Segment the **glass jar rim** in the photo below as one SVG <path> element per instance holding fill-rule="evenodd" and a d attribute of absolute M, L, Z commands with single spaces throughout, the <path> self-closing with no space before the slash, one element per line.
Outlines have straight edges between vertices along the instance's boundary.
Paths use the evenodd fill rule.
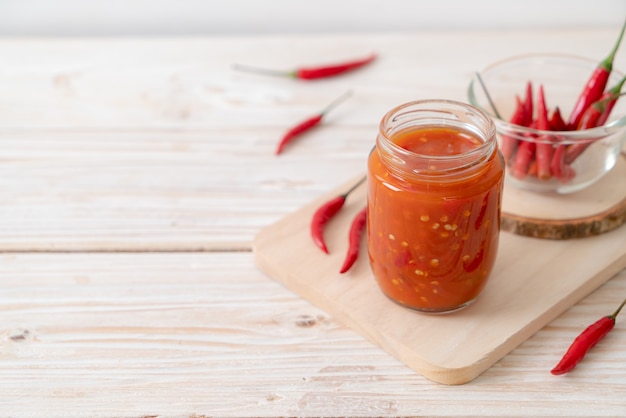
<path fill-rule="evenodd" d="M 384 115 L 379 125 L 379 133 L 388 140 L 389 145 L 400 153 L 410 155 L 419 158 L 427 158 L 431 160 L 441 160 L 443 161 L 469 155 L 481 154 L 488 147 L 492 146 L 491 140 L 495 141 L 495 126 L 490 116 L 483 110 L 474 105 L 458 101 L 445 99 L 426 99 L 407 102 L 393 108 Z M 436 155 L 424 154 L 404 149 L 393 142 L 387 134 L 384 128 L 390 122 L 395 122 L 399 116 L 403 116 L 406 114 L 401 112 L 412 107 L 425 105 L 435 104 L 455 106 L 461 109 L 469 110 L 480 116 L 485 124 L 489 127 L 489 132 L 484 134 L 474 129 L 466 129 L 470 132 L 473 133 L 482 141 L 480 145 L 472 149 L 459 154 L 445 155 Z M 448 110 L 430 109 L 418 109 L 424 111 L 442 113 L 453 113 Z M 432 122 L 422 126 L 435 126 Z"/>
<path fill-rule="evenodd" d="M 497 148 L 495 124 L 490 116 L 477 107 L 467 103 L 448 99 L 425 99 L 408 102 L 394 107 L 383 116 L 379 125 L 379 139 L 376 144 L 386 153 L 390 155 L 389 160 L 400 166 L 407 161 L 414 161 L 427 162 L 429 169 L 420 171 L 412 170 L 410 174 L 414 176 L 425 176 L 443 178 L 457 175 L 480 165 L 491 157 Z M 472 135 L 481 141 L 476 147 L 459 153 L 447 155 L 433 155 L 420 153 L 400 147 L 391 139 L 394 129 L 388 128 L 398 122 L 397 132 L 412 127 L 433 127 L 437 126 L 454 128 Z M 418 113 L 432 117 L 420 123 L 412 117 Z M 430 169 L 433 165 L 447 163 L 456 163 L 445 168 L 435 169 Z M 483 129 L 469 122 L 468 118 L 480 123 Z M 398 121 L 404 116 L 409 120 L 404 123 Z"/>

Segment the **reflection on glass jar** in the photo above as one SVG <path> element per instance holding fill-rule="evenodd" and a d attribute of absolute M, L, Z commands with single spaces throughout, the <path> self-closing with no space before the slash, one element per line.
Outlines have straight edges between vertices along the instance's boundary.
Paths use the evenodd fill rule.
<path fill-rule="evenodd" d="M 497 146 L 493 122 L 485 113 L 469 105 L 448 100 L 428 100 L 408 103 L 395 108 L 385 115 L 381 122 L 376 144 L 368 159 L 368 252 L 373 273 L 382 291 L 392 300 L 406 307 L 427 312 L 450 312 L 466 306 L 476 299 L 484 287 L 494 265 L 498 246 L 504 166 Z"/>

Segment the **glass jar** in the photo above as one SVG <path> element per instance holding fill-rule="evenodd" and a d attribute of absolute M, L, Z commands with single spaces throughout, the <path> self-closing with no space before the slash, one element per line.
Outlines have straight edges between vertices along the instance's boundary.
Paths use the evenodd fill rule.
<path fill-rule="evenodd" d="M 383 293 L 398 304 L 420 311 L 438 313 L 455 311 L 472 303 L 485 286 L 494 264 L 498 247 L 504 170 L 504 163 L 497 147 L 494 123 L 484 112 L 468 104 L 445 100 L 427 100 L 407 103 L 392 109 L 381 121 L 375 147 L 370 154 L 368 162 L 368 213 L 367 240 L 370 263 L 375 277 Z"/>

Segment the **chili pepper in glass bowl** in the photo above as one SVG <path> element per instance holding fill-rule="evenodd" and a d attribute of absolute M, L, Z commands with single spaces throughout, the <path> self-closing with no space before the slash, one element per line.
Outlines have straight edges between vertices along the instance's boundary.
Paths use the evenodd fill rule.
<path fill-rule="evenodd" d="M 557 106 L 556 106 L 550 118 L 549 122 L 550 130 L 553 131 L 563 131 L 567 129 L 566 123 L 565 122 L 563 118 L 559 107 Z"/>
<path fill-rule="evenodd" d="M 236 64 L 232 67 L 237 70 L 262 74 L 267 75 L 294 78 L 304 80 L 313 80 L 334 77 L 357 69 L 365 66 L 371 63 L 377 58 L 377 54 L 373 53 L 366 57 L 322 66 L 301 67 L 290 71 L 281 71 L 254 67 L 238 64 Z"/>
<path fill-rule="evenodd" d="M 320 124 L 326 114 L 341 102 L 350 96 L 351 92 L 349 91 L 337 98 L 319 113 L 306 119 L 292 127 L 284 134 L 279 143 L 275 153 L 277 155 L 281 154 L 287 144 L 291 143 L 296 138 Z"/>
<path fill-rule="evenodd" d="M 613 314 L 601 318 L 589 326 L 578 335 L 572 343 L 558 364 L 551 370 L 551 374 L 556 375 L 564 374 L 570 371 L 583 359 L 587 352 L 608 334 L 615 326 L 617 316 L 626 303 L 626 298 Z"/>
<path fill-rule="evenodd" d="M 610 113 L 618 98 L 626 93 L 623 94 L 603 95 L 601 99 L 593 103 L 584 113 L 580 121 L 579 129 L 588 129 L 604 125 L 609 116 Z M 574 162 L 579 155 L 594 142 L 590 141 L 588 142 L 574 144 L 567 148 L 563 157 L 566 164 L 570 164 Z"/>
<path fill-rule="evenodd" d="M 574 175 L 574 174 L 570 166 L 565 164 L 564 159 L 566 145 L 562 144 L 562 137 L 558 134 L 554 134 L 552 138 L 556 144 L 552 154 L 552 158 L 550 164 L 550 169 L 553 176 L 563 179 Z M 559 107 L 556 106 L 549 120 L 549 130 L 557 132 L 567 130 L 567 125 L 563 118 Z"/>
<path fill-rule="evenodd" d="M 329 252 L 324 237 L 324 229 L 326 225 L 339 211 L 343 206 L 348 196 L 364 182 L 366 178 L 363 177 L 349 189 L 344 193 L 329 200 L 316 209 L 311 220 L 310 227 L 310 234 L 315 245 L 328 255 Z"/>
<path fill-rule="evenodd" d="M 605 92 L 596 102 L 592 103 L 582 116 L 578 126 L 578 130 L 591 128 L 604 125 L 617 101 L 623 94 L 621 90 L 626 81 L 626 75 L 616 84 Z"/>
<path fill-rule="evenodd" d="M 570 115 L 568 126 L 572 129 L 576 129 L 585 110 L 593 103 L 599 99 L 602 95 L 609 79 L 610 74 L 613 68 L 613 61 L 622 39 L 626 26 L 625 20 L 617 40 L 613 48 L 607 57 L 601 61 L 592 73 L 584 87 Z"/>
<path fill-rule="evenodd" d="M 530 126 L 533 120 L 534 105 L 533 100 L 533 85 L 531 81 L 526 82 L 526 90 L 524 100 L 524 120 L 521 125 L 526 127 Z"/>
<path fill-rule="evenodd" d="M 557 105 L 566 120 L 571 111 L 571 106 L 577 99 L 580 87 L 586 81 L 597 66 L 597 60 L 570 55 L 554 54 L 526 54 L 507 58 L 490 65 L 480 71 L 493 102 L 498 108 L 501 118 L 496 117 L 486 96 L 476 78 L 472 79 L 468 89 L 469 103 L 489 113 L 494 121 L 499 142 L 510 155 L 506 160 L 507 170 L 505 181 L 510 186 L 535 192 L 569 194 L 585 189 L 598 181 L 614 167 L 618 161 L 626 136 L 626 102 L 619 98 L 603 126 L 575 130 L 565 129 L 555 130 L 551 123 L 548 130 L 537 129 L 538 101 L 535 97 L 534 120 L 529 124 L 511 123 L 512 117 L 519 105 L 516 96 L 522 95 L 530 80 L 534 86 L 544 85 L 545 100 L 551 104 L 550 114 Z M 550 144 L 554 150 L 550 166 L 551 176 L 538 177 L 537 148 L 540 142 L 547 148 Z M 569 164 L 564 161 L 565 150 L 583 144 L 588 146 L 576 161 Z M 616 85 L 625 75 L 614 68 L 607 84 Z"/>
<path fill-rule="evenodd" d="M 509 136 L 503 135 L 500 142 L 500 150 L 505 161 L 508 162 L 510 161 L 516 150 L 519 144 L 517 139 L 513 137 Z M 515 111 L 510 119 L 510 123 L 517 125 L 523 125 L 524 121 L 525 110 L 524 105 L 522 101 L 518 95 L 515 96 L 516 104 Z"/>
<path fill-rule="evenodd" d="M 340 271 L 341 274 L 345 273 L 351 268 L 358 258 L 360 250 L 361 240 L 367 221 L 367 206 L 359 211 L 353 219 L 349 232 L 349 245 L 346 256 Z"/>
<path fill-rule="evenodd" d="M 541 135 L 536 140 L 536 148 L 537 174 L 538 178 L 542 180 L 548 180 L 552 175 L 551 166 L 553 150 L 552 137 L 551 135 Z M 543 85 L 540 85 L 538 90 L 537 111 L 537 124 L 536 129 L 544 131 L 550 131 L 550 123 L 544 93 Z"/>

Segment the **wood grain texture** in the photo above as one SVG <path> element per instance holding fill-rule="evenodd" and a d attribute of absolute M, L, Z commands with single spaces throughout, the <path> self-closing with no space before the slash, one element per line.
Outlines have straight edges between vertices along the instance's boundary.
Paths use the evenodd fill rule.
<path fill-rule="evenodd" d="M 274 222 L 288 211 L 294 211 L 310 197 L 322 192 L 325 184 L 332 184 L 344 175 L 346 179 L 360 169 L 370 146 L 360 138 L 370 138 L 369 130 L 360 128 L 340 129 L 341 143 L 327 144 L 334 154 L 324 164 L 328 169 L 311 178 L 319 164 L 306 153 L 310 144 L 303 140 L 299 148 L 277 159 L 273 154 L 274 140 L 260 130 L 252 134 L 242 127 L 217 132 L 189 131 L 41 132 L 0 132 L 0 146 L 4 147 L 0 169 L 0 251 L 200 251 L 218 249 L 249 249 L 254 234 L 260 226 Z M 329 133 L 322 129 L 316 134 L 327 142 Z"/>
<path fill-rule="evenodd" d="M 523 236 L 550 239 L 578 239 L 601 234 L 612 231 L 626 223 L 626 155 L 622 154 L 614 168 L 592 186 L 578 192 L 566 195 L 547 193 L 535 193 L 519 189 L 505 182 L 501 225 L 503 230 Z"/>
<path fill-rule="evenodd" d="M 432 383 L 330 316 L 258 271 L 251 253 L 123 254 L 0 254 L 0 415 L 15 417 L 89 417 L 308 416 L 582 416 L 622 416 L 626 405 L 623 397 L 625 325 L 619 320 L 614 332 L 592 350 L 572 374 L 556 377 L 548 372 L 577 333 L 590 322 L 612 310 L 626 293 L 626 275 L 620 274 L 531 337 L 471 383 L 452 387 Z"/>

